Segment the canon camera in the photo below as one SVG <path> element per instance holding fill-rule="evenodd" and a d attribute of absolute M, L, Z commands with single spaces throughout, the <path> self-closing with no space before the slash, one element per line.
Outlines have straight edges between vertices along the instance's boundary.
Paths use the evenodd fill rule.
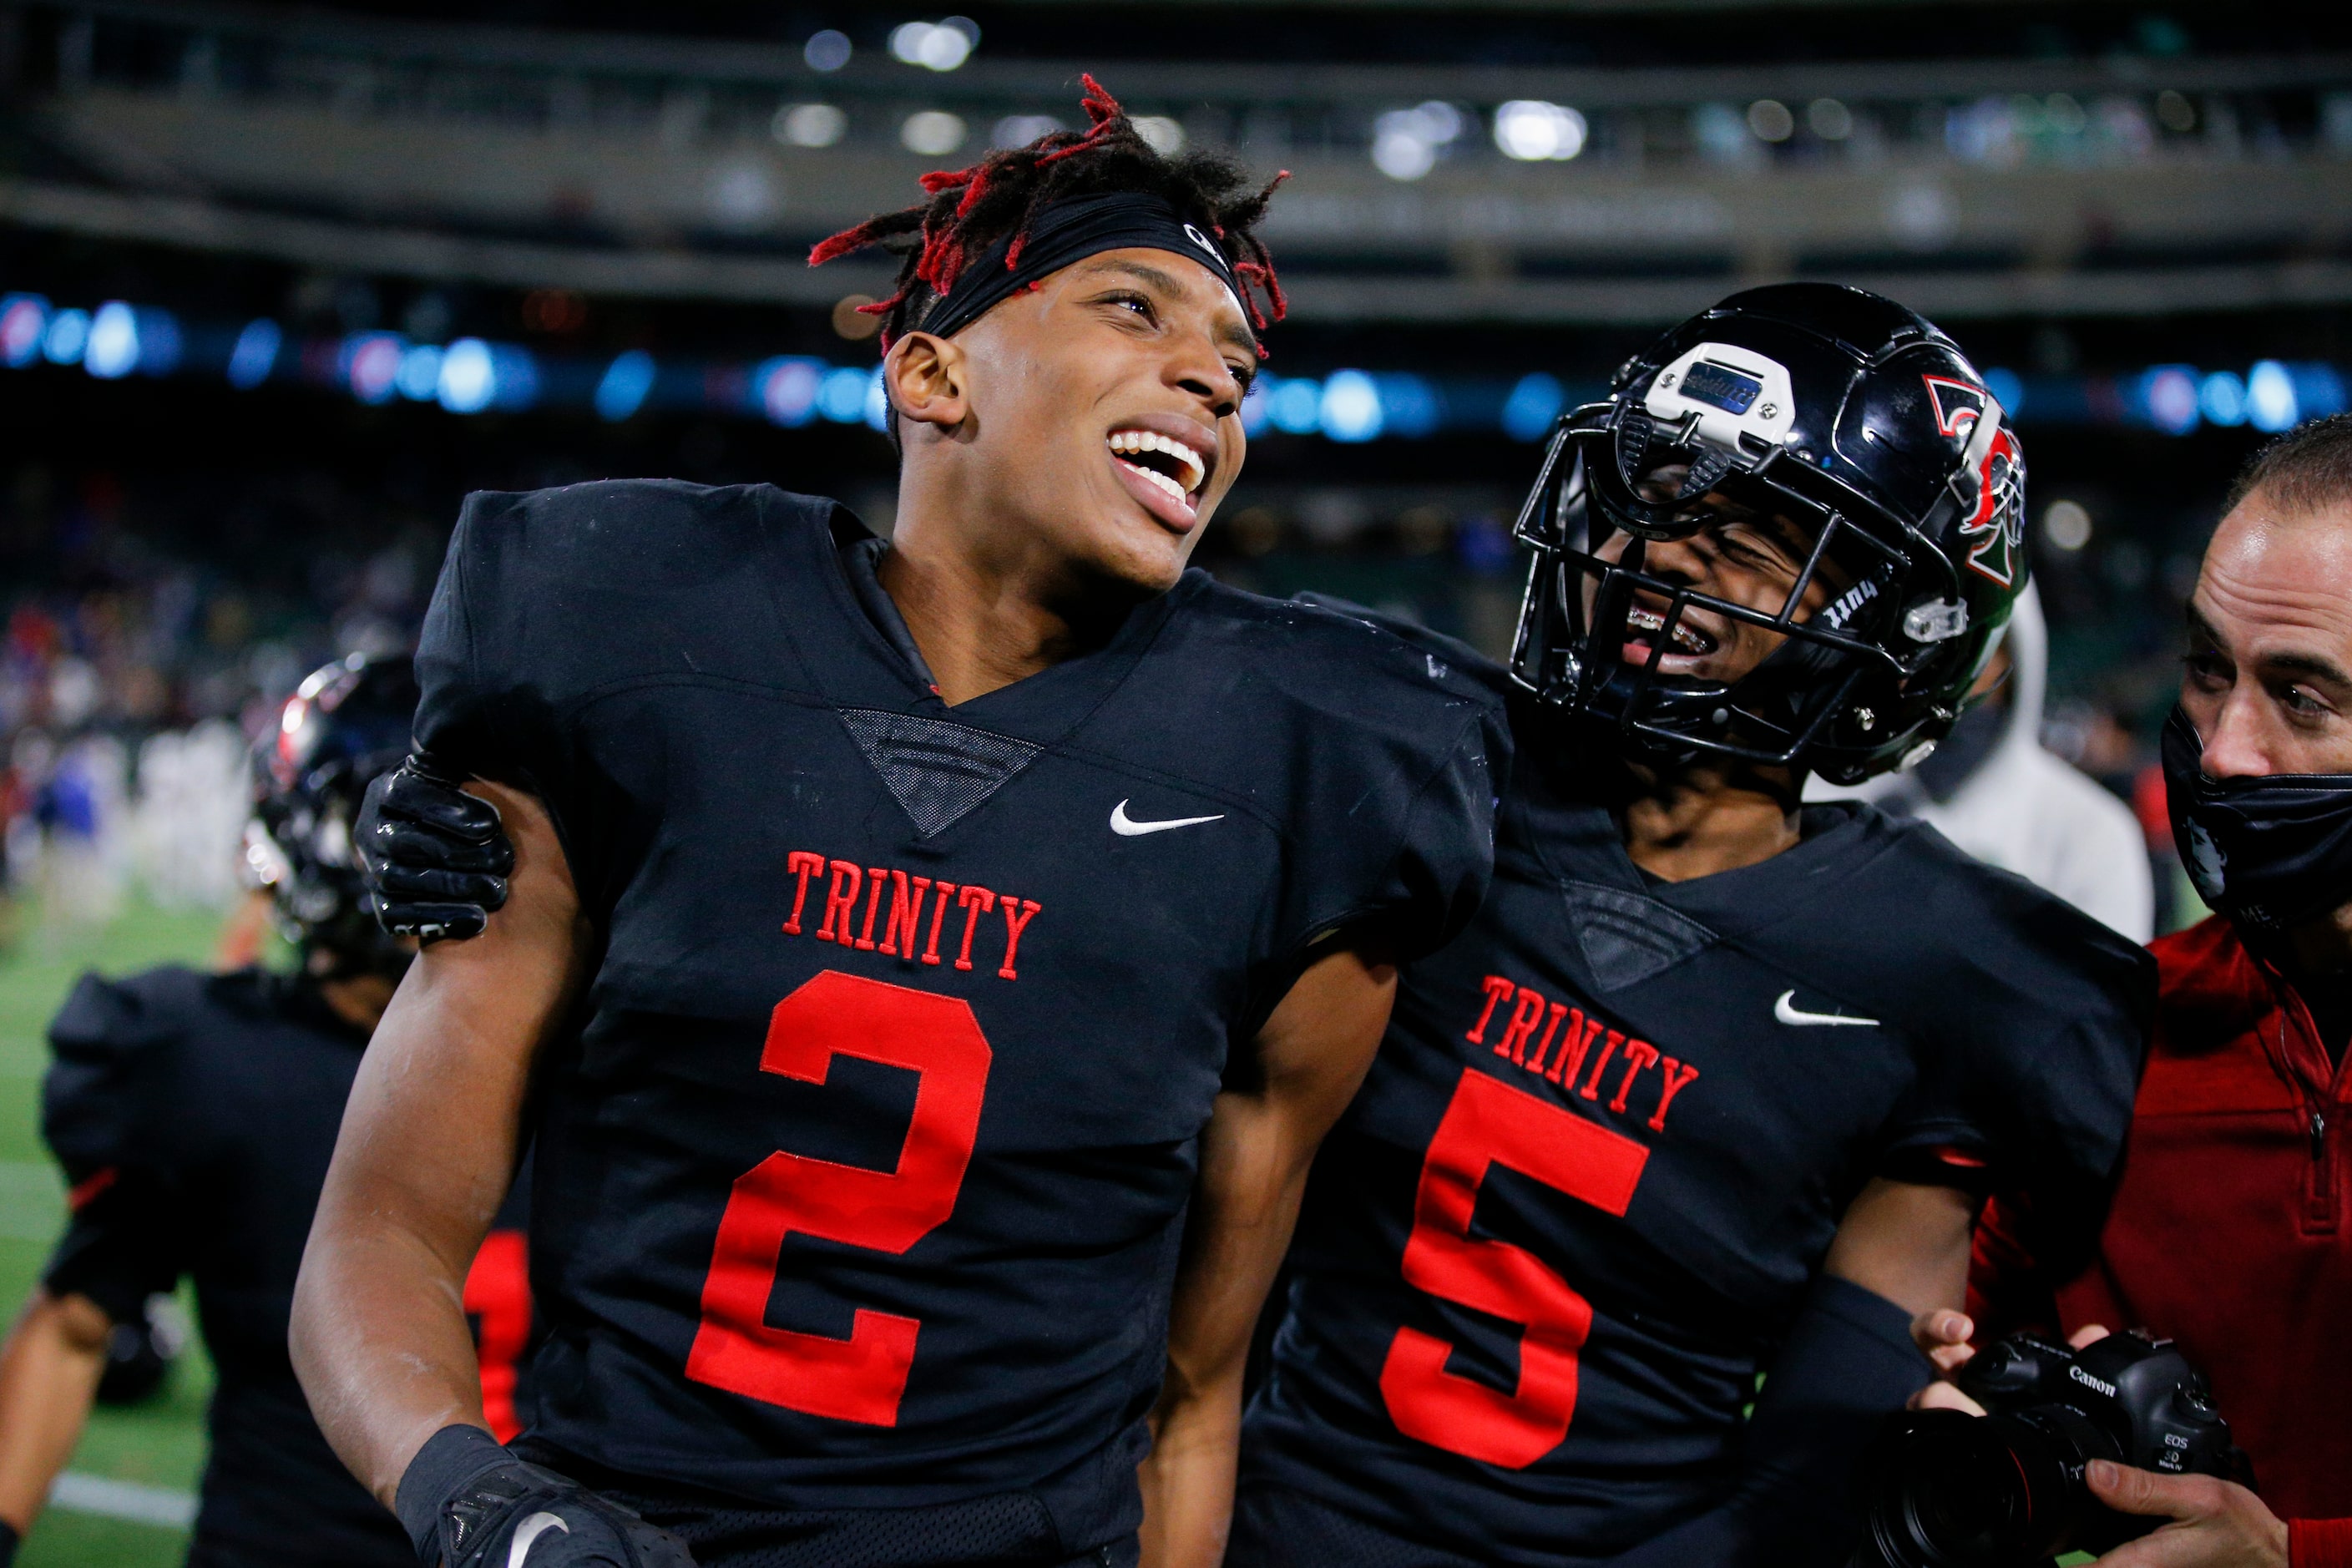
<path fill-rule="evenodd" d="M 1900 1415 L 1872 1489 L 1871 1535 L 1888 1568 L 2021 1568 L 2069 1552 L 2102 1552 L 2157 1528 L 2162 1519 L 2116 1513 L 2097 1501 L 2084 1480 L 2087 1463 L 2099 1458 L 2161 1473 L 2210 1475 L 2252 1483 L 2247 1465 L 2198 1373 L 2168 1342 L 2118 1332 L 2076 1351 L 2025 1334 L 1993 1344 L 1971 1360 L 1956 1380 L 1988 1413 L 1982 1419 L 1954 1410 L 1929 1410 Z"/>

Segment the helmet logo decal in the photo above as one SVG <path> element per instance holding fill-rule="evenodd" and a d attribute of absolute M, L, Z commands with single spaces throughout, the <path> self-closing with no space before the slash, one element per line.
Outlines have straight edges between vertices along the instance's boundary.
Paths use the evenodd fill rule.
<path fill-rule="evenodd" d="M 1969 569 L 2005 588 L 2015 585 L 2017 554 L 2023 543 L 2022 477 L 2020 447 L 2006 426 L 1996 433 L 1974 478 L 1975 504 L 1957 526 L 1959 535 L 1975 541 L 1965 560 Z M 1966 444 L 1990 399 L 1983 388 L 1954 378 L 1923 374 L 1939 432 Z"/>
<path fill-rule="evenodd" d="M 1987 395 L 1983 388 L 1954 378 L 1923 374 L 1939 433 L 1963 440 L 1983 408 Z"/>
<path fill-rule="evenodd" d="M 2022 544 L 2023 517 L 2019 446 L 2006 428 L 1998 432 L 1977 475 L 1977 500 L 1972 512 L 1958 525 L 1960 535 L 1978 540 L 1966 559 L 1969 568 L 2006 588 L 2014 583 L 2016 556 Z"/>

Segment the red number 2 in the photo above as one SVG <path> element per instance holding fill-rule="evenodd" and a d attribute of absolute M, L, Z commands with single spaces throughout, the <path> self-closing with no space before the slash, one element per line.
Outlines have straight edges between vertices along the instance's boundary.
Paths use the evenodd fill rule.
<path fill-rule="evenodd" d="M 1408 1326 L 1398 1329 L 1380 1377 L 1384 1404 L 1400 1432 L 1434 1447 L 1502 1467 L 1523 1469 L 1559 1445 L 1568 1432 L 1578 1393 L 1578 1354 L 1591 1329 L 1591 1306 L 1554 1271 L 1519 1246 L 1469 1235 L 1478 1192 L 1488 1168 L 1498 1163 L 1618 1216 L 1625 1214 L 1649 1154 L 1644 1145 L 1474 1069 L 1467 1068 L 1431 1143 L 1419 1181 L 1413 1226 L 1402 1256 L 1402 1277 L 1418 1290 L 1523 1325 L 1517 1389 L 1509 1394 L 1444 1370 L 1453 1345 Z"/>
<path fill-rule="evenodd" d="M 794 1232 L 899 1256 L 950 1216 L 973 1150 L 992 1053 L 969 1005 L 961 1000 L 826 970 L 799 987 L 774 1008 L 761 1059 L 761 1069 L 822 1085 L 836 1054 L 898 1067 L 920 1074 L 913 1111 L 895 1171 L 875 1171 L 777 1151 L 735 1182 L 721 1219 L 701 1298 L 701 1322 L 685 1369 L 693 1381 L 808 1414 L 883 1426 L 895 1426 L 921 1324 L 913 1318 L 858 1308 L 847 1340 L 777 1329 L 765 1322 L 785 1237 Z"/>

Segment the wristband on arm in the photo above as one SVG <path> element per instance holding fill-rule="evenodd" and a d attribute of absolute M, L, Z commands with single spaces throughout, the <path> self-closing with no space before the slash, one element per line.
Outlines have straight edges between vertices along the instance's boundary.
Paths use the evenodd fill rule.
<path fill-rule="evenodd" d="M 16 1529 L 5 1521 L 0 1521 L 0 1568 L 9 1568 L 15 1559 L 21 1538 Z"/>
<path fill-rule="evenodd" d="M 523 1563 L 530 1568 L 695 1568 L 691 1555 L 677 1537 L 646 1523 L 631 1510 L 551 1470 L 519 1460 L 482 1427 L 457 1423 L 434 1434 L 413 1459 L 396 1489 L 394 1510 L 424 1568 L 502 1568 Z"/>
<path fill-rule="evenodd" d="M 1717 1507 L 1612 1559 L 1608 1568 L 1681 1568 L 1702 1563 L 1719 1568 L 1832 1568 L 1845 1563 L 1860 1535 L 1864 1504 L 1853 1485 L 1864 1456 L 1886 1419 L 1931 1380 L 1933 1368 L 1910 1338 L 1910 1313 L 1866 1289 L 1833 1276 L 1818 1276 L 1768 1373 L 1746 1432 L 1734 1490 Z"/>
<path fill-rule="evenodd" d="M 396 1490 L 394 1510 L 420 1560 L 427 1565 L 437 1564 L 440 1552 L 440 1524 L 444 1505 L 471 1479 L 495 1467 L 516 1462 L 510 1453 L 484 1427 L 457 1423 L 440 1429 L 420 1448 L 403 1475 Z"/>

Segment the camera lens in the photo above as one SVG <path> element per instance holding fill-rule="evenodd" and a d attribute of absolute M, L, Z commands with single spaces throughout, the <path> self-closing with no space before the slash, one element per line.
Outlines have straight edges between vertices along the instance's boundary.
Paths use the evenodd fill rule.
<path fill-rule="evenodd" d="M 1966 1416 L 1955 1412 L 1928 1412 L 1916 1418 L 1896 1445 L 1872 1517 L 1872 1531 L 1886 1561 L 1899 1568 L 2005 1568 L 2029 1560 L 2034 1518 L 2032 1489 L 2008 1439 L 2007 1422 Z"/>
<path fill-rule="evenodd" d="M 1953 1473 L 1917 1477 L 1904 1502 L 1922 1537 L 1957 1544 L 1982 1541 L 1989 1544 L 2005 1542 L 2020 1532 L 2032 1515 L 2023 1481 L 2005 1454 L 1979 1463 L 1968 1463 Z"/>

